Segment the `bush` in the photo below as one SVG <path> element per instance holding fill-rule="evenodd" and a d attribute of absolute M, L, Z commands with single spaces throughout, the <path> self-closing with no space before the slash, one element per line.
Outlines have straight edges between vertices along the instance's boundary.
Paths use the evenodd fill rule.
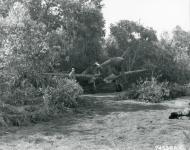
<path fill-rule="evenodd" d="M 15 105 L 13 106 L 18 106 L 32 104 L 34 99 L 35 99 L 40 96 L 40 91 L 37 89 L 31 86 L 31 87 L 20 88 L 16 88 L 13 90 L 8 91 L 3 94 L 1 98 L 2 98 L 2 101 L 8 104 Z"/>
<path fill-rule="evenodd" d="M 42 87 L 40 90 L 31 85 L 28 81 L 24 82 L 22 85 L 9 91 L 3 92 L 1 96 L 0 103 L 0 126 L 14 125 L 18 126 L 27 124 L 27 123 L 31 122 L 35 123 L 41 121 L 46 121 L 55 116 L 57 113 L 62 112 L 69 108 L 75 107 L 78 105 L 76 100 L 79 95 L 82 94 L 83 90 L 79 84 L 74 80 L 64 79 L 63 79 L 55 77 L 50 79 L 48 83 L 52 82 L 47 87 L 42 90 Z"/>
<path fill-rule="evenodd" d="M 163 82 L 159 83 L 154 76 L 153 78 L 152 76 L 151 80 L 140 81 L 137 86 L 137 93 L 133 93 L 138 100 L 148 102 L 152 102 L 156 103 L 164 100 L 169 98 L 170 94 L 170 91 L 168 87 L 168 82 Z"/>
<path fill-rule="evenodd" d="M 45 106 L 48 112 L 58 112 L 63 111 L 67 108 L 77 107 L 77 102 L 76 100 L 79 95 L 83 93 L 83 90 L 79 84 L 74 80 L 65 79 L 61 79 L 55 78 L 54 80 L 56 84 L 55 85 L 57 86 L 52 87 L 48 86 L 44 91 L 44 95 L 43 97 Z"/>
<path fill-rule="evenodd" d="M 170 96 L 169 96 L 171 99 L 184 96 L 186 95 L 186 91 L 187 87 L 180 85 L 176 83 L 175 83 L 173 84 L 172 84 L 169 86 L 170 90 Z"/>

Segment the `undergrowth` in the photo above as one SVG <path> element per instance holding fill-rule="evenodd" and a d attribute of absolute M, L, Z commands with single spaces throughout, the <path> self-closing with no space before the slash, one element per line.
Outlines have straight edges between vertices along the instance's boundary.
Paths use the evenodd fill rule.
<path fill-rule="evenodd" d="M 11 125 L 18 126 L 26 125 L 29 123 L 36 123 L 40 121 L 47 121 L 59 113 L 62 113 L 68 110 L 78 106 L 77 102 L 76 100 L 79 95 L 83 93 L 83 90 L 81 86 L 74 80 L 72 80 L 64 78 L 60 78 L 54 77 L 51 82 L 53 83 L 44 88 L 42 88 L 36 89 L 29 84 L 27 85 L 30 85 L 25 87 L 19 88 L 15 88 L 12 92 L 8 91 L 1 95 L 2 99 L 0 101 L 0 126 L 7 126 Z"/>

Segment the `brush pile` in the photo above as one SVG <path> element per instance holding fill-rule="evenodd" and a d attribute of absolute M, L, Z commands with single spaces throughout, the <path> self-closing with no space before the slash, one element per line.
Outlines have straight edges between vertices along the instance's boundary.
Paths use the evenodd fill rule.
<path fill-rule="evenodd" d="M 54 84 L 50 85 L 49 85 L 43 89 L 39 88 L 40 89 L 35 89 L 35 88 L 31 86 L 27 88 L 16 88 L 10 92 L 8 92 L 1 94 L 0 107 L 0 126 L 19 126 L 26 125 L 30 123 L 36 123 L 42 121 L 47 121 L 59 113 L 63 113 L 67 110 L 77 106 L 77 102 L 76 100 L 79 95 L 82 94 L 83 91 L 79 84 L 74 80 L 65 79 L 61 79 L 55 78 L 54 80 Z"/>

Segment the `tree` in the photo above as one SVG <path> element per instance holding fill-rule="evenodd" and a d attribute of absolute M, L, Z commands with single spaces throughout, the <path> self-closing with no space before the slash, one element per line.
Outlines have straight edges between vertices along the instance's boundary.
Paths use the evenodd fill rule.
<path fill-rule="evenodd" d="M 153 74 L 161 81 L 166 80 L 172 82 L 184 83 L 188 81 L 189 71 L 189 58 L 188 54 L 190 45 L 189 41 L 189 33 L 184 31 L 180 27 L 176 27 L 173 32 L 172 37 L 167 33 L 163 34 L 160 41 L 158 40 L 154 30 L 151 28 L 146 28 L 141 25 L 137 23 L 132 21 L 123 20 L 115 25 L 111 25 L 110 31 L 110 35 L 106 41 L 106 50 L 109 57 L 119 56 L 123 56 L 126 62 L 126 66 L 125 70 L 134 70 L 142 68 L 146 68 Z"/>
<path fill-rule="evenodd" d="M 81 72 L 83 70 L 91 64 L 100 59 L 103 39 L 104 33 L 104 23 L 103 16 L 101 10 L 102 6 L 101 4 L 101 0 L 92 0 L 94 1 L 86 0 L 75 1 L 59 0 L 54 1 L 50 0 L 38 2 L 32 0 L 29 4 L 29 8 L 32 19 L 36 20 L 39 22 L 43 22 L 46 26 L 47 32 L 53 32 L 49 39 L 50 46 L 51 48 L 55 47 L 60 48 L 61 52 L 60 63 L 62 67 L 60 70 L 71 68 L 71 66 L 77 68 L 77 70 Z M 39 13 L 41 15 L 35 15 Z"/>
<path fill-rule="evenodd" d="M 50 0 L 30 0 L 24 1 L 20 0 L 18 1 L 12 0 L 11 3 L 9 1 L 5 0 L 0 8 L 6 8 L 6 13 L 1 12 L 1 36 L 2 64 L 8 69 L 15 72 L 13 73 L 18 79 L 28 78 L 35 86 L 39 86 L 39 82 L 43 81 L 40 74 L 44 72 L 54 72 L 67 71 L 71 66 L 76 68 L 78 72 L 81 71 L 88 66 L 100 58 L 101 54 L 101 44 L 103 40 L 104 32 L 103 28 L 104 26 L 103 16 L 101 12 L 102 5 L 101 4 L 101 0 L 92 0 L 94 1 L 86 0 L 77 1 L 57 0 L 54 1 Z"/>
<path fill-rule="evenodd" d="M 177 25 L 175 29 L 174 27 L 172 41 L 172 45 L 171 45 L 174 50 L 176 57 L 176 61 L 183 63 L 187 65 L 188 65 L 190 61 L 189 57 L 190 47 L 190 33 L 186 32 L 187 31 L 182 30 L 182 28 L 178 26 Z"/>
<path fill-rule="evenodd" d="M 173 73 L 171 73 L 174 78 L 175 76 L 175 81 L 182 83 L 188 82 L 189 80 L 189 70 L 190 60 L 189 56 L 190 44 L 190 33 L 187 32 L 182 29 L 181 27 L 177 26 L 176 26 L 173 31 L 172 33 L 164 33 L 161 38 L 160 43 L 160 48 L 161 46 L 163 50 L 164 49 L 168 52 L 169 52 L 173 59 L 173 66 L 176 66 L 172 69 L 174 70 Z"/>
<path fill-rule="evenodd" d="M 136 68 L 142 67 L 150 61 L 150 59 L 154 59 L 154 54 L 153 56 L 154 50 L 154 43 L 158 41 L 154 30 L 150 28 L 146 28 L 139 24 L 135 22 L 126 20 L 121 21 L 115 25 L 111 25 L 110 30 L 110 38 L 108 38 L 106 46 L 107 46 L 107 49 L 108 53 L 111 57 L 114 55 L 119 56 L 123 55 L 126 61 L 127 67 L 126 69 L 129 70 L 138 69 Z"/>

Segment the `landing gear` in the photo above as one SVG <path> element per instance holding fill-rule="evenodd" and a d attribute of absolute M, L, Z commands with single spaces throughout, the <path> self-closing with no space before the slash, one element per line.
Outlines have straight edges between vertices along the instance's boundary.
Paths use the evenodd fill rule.
<path fill-rule="evenodd" d="M 96 93 L 96 84 L 94 80 L 93 85 L 93 93 Z"/>
<path fill-rule="evenodd" d="M 123 86 L 122 85 L 118 80 L 114 80 L 113 83 L 114 81 L 115 87 L 116 92 L 121 92 L 123 90 Z"/>
<path fill-rule="evenodd" d="M 94 94 L 95 92 L 96 94 L 96 88 L 97 90 L 96 85 L 96 78 L 94 77 L 88 82 L 91 86 L 90 90 L 91 89 L 90 91 Z"/>
<path fill-rule="evenodd" d="M 116 92 L 121 92 L 122 90 L 122 86 L 123 85 L 119 84 L 117 85 L 116 86 Z"/>

